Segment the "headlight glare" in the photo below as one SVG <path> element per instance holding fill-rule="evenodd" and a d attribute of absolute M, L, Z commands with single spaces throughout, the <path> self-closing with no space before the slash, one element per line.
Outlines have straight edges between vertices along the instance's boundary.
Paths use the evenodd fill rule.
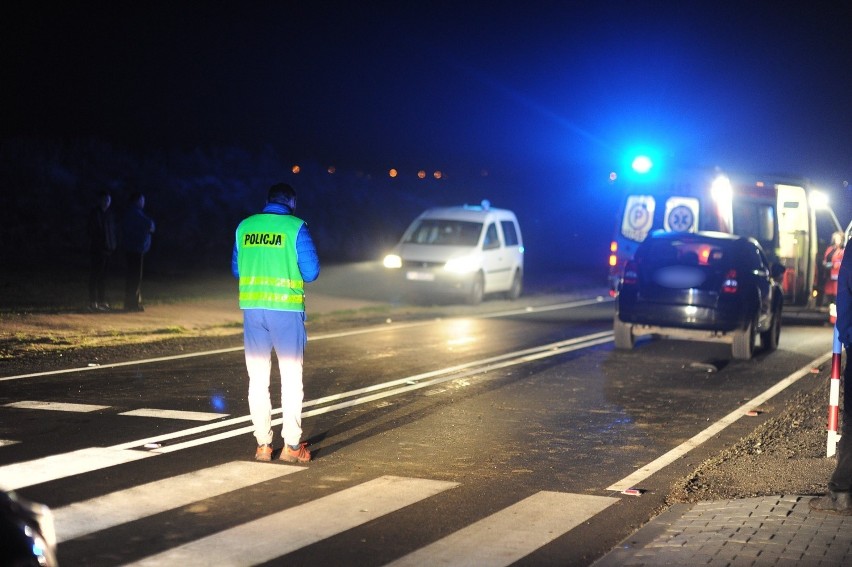
<path fill-rule="evenodd" d="M 399 255 L 395 254 L 389 254 L 384 257 L 383 263 L 384 267 L 394 269 L 402 268 L 402 261 Z"/>
<path fill-rule="evenodd" d="M 454 258 L 446 262 L 444 269 L 447 271 L 459 274 L 469 273 L 477 270 L 479 266 L 475 258 L 470 256 L 464 256 L 462 257 Z"/>

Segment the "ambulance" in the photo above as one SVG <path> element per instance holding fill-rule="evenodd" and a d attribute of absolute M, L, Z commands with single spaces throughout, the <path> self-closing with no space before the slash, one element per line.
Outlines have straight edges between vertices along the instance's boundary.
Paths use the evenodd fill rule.
<path fill-rule="evenodd" d="M 524 249 L 521 231 L 515 214 L 510 210 L 493 208 L 487 200 L 478 205 L 469 205 L 432 208 L 425 211 L 413 221 L 393 250 L 384 257 L 383 264 L 387 269 L 399 274 L 406 292 L 420 295 L 448 295 L 462 298 L 469 304 L 479 304 L 485 295 L 500 293 L 513 300 L 522 294 L 524 271 Z"/>
<path fill-rule="evenodd" d="M 610 295 L 617 295 L 625 263 L 631 259 L 638 246 L 651 232 L 659 230 L 677 232 L 716 231 L 756 238 L 772 263 L 781 263 L 785 268 L 782 285 L 786 304 L 810 309 L 815 307 L 818 294 L 817 271 L 821 260 L 820 255 L 816 213 L 819 208 L 814 197 L 817 193 L 805 179 L 773 176 L 733 175 L 715 169 L 684 171 L 648 182 L 633 182 L 626 187 L 609 256 L 610 280 Z M 842 230 L 835 220 L 832 230 Z"/>

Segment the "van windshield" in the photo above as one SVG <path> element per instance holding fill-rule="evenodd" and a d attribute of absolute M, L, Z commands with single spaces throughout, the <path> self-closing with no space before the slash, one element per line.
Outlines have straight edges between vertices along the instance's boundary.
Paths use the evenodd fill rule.
<path fill-rule="evenodd" d="M 421 219 L 408 233 L 404 241 L 406 243 L 430 245 L 466 246 L 474 246 L 478 243 L 483 224 L 475 222 L 438 219 Z"/>

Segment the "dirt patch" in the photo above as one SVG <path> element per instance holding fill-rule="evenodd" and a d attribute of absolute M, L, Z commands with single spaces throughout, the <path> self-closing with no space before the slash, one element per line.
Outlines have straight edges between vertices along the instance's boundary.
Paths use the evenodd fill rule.
<path fill-rule="evenodd" d="M 735 445 L 702 463 L 691 474 L 674 485 L 669 498 L 670 502 L 690 502 L 735 499 L 780 494 L 812 495 L 825 493 L 827 480 L 835 468 L 835 458 L 826 458 L 826 418 L 827 390 L 826 381 L 817 378 L 811 386 L 793 396 L 779 415 L 766 421 Z"/>

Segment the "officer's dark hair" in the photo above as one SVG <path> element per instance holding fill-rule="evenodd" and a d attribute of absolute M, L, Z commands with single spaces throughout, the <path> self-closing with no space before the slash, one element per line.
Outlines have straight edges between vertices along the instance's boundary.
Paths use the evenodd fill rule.
<path fill-rule="evenodd" d="M 267 202 L 288 205 L 296 198 L 296 192 L 294 188 L 288 184 L 284 183 L 278 183 L 271 186 L 268 191 Z"/>
<path fill-rule="evenodd" d="M 135 191 L 130 194 L 129 201 L 130 203 L 135 204 L 142 196 L 143 198 L 143 193 L 138 191 Z"/>

